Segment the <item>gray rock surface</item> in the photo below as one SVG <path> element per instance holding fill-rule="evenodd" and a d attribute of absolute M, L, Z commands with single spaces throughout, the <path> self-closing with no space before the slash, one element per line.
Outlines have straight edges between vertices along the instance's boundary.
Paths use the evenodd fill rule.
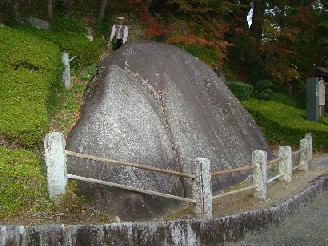
<path fill-rule="evenodd" d="M 85 102 L 81 113 L 81 117 L 67 139 L 67 150 L 125 161 L 191 173 L 191 161 L 198 157 L 210 158 L 212 171 L 234 168 L 250 164 L 253 149 L 267 150 L 269 159 L 271 152 L 260 130 L 251 117 L 225 85 L 223 77 L 219 77 L 205 64 L 186 52 L 176 47 L 148 41 L 129 42 L 98 64 L 97 73 L 89 85 L 85 94 Z M 190 181 L 167 175 L 129 168 L 109 165 L 93 161 L 68 158 L 68 173 L 100 179 L 181 196 L 190 195 Z M 170 206 L 179 207 L 181 203 L 115 189 L 86 184 L 82 184 L 85 192 L 86 199 L 99 209 L 110 213 L 114 211 L 123 218 L 133 219 L 137 213 L 139 218 L 148 218 L 163 214 Z M 243 180 L 250 172 L 240 172 L 235 174 L 216 177 L 212 180 L 213 191 L 217 193 L 232 186 Z"/>
<path fill-rule="evenodd" d="M 49 25 L 48 21 L 46 21 L 39 19 L 35 17 L 31 17 L 27 18 L 27 21 L 30 25 L 35 27 L 39 29 L 49 29 Z"/>

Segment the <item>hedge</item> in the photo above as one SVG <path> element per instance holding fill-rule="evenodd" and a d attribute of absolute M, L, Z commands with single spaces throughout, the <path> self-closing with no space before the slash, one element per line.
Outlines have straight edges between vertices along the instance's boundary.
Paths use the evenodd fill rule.
<path fill-rule="evenodd" d="M 273 93 L 270 99 L 270 101 L 274 101 L 282 103 L 299 109 L 305 109 L 306 107 L 306 102 L 305 95 L 303 100 L 302 100 L 299 98 L 287 95 L 288 94 L 280 93 Z"/>
<path fill-rule="evenodd" d="M 242 103 L 255 119 L 268 141 L 274 143 L 281 145 L 290 145 L 298 149 L 299 146 L 299 141 L 304 137 L 305 133 L 312 133 L 313 137 L 313 148 L 320 151 L 328 151 L 328 119 L 321 116 L 319 122 L 307 121 L 306 118 L 306 111 L 302 109 L 297 109 L 291 106 L 286 105 L 282 103 L 271 101 L 260 101 L 256 99 L 250 99 Z"/>
<path fill-rule="evenodd" d="M 17 214 L 29 209 L 36 204 L 37 200 L 47 197 L 46 185 L 46 181 L 42 173 L 42 165 L 34 153 L 24 150 L 10 150 L 0 147 L 0 182 L 1 186 L 0 193 L 0 218 L 3 218 L 7 216 Z"/>
<path fill-rule="evenodd" d="M 76 57 L 71 63 L 72 68 L 80 68 L 89 66 L 95 64 L 98 60 L 103 50 L 104 46 L 101 40 L 97 38 L 94 38 L 94 41 L 90 42 L 84 34 L 71 32 L 55 32 L 48 30 L 43 30 L 30 27 L 28 28 L 23 28 L 24 32 L 27 32 L 49 41 L 59 46 L 62 53 L 63 52 L 68 52 L 71 57 Z"/>
<path fill-rule="evenodd" d="M 0 72 L 2 77 L 0 81 L 0 134 L 6 138 L 15 141 L 22 146 L 29 147 L 35 146 L 44 136 L 48 130 L 48 122 L 47 103 L 52 89 L 60 84 L 60 76 L 62 68 L 59 47 L 49 42 L 23 32 L 0 25 Z"/>
<path fill-rule="evenodd" d="M 272 95 L 273 93 L 272 89 L 273 85 L 273 82 L 270 80 L 261 80 L 256 83 L 253 88 L 254 88 L 252 95 L 253 97 L 258 99 L 261 100 L 271 100 Z"/>
<path fill-rule="evenodd" d="M 252 85 L 244 83 L 238 82 L 228 82 L 227 85 L 228 87 L 231 91 L 238 99 L 239 101 L 243 101 L 249 99 L 252 93 L 253 89 Z"/>

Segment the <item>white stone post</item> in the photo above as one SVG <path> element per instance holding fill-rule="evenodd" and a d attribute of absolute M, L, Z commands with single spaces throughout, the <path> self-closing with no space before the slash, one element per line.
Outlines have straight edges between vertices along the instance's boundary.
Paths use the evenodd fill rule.
<path fill-rule="evenodd" d="M 260 150 L 256 150 L 252 152 L 252 163 L 255 167 L 253 170 L 253 186 L 256 186 L 253 190 L 253 194 L 255 198 L 264 200 L 266 199 L 267 191 L 267 153 L 264 151 Z"/>
<path fill-rule="evenodd" d="M 300 158 L 299 169 L 303 171 L 308 171 L 308 163 L 309 141 L 307 139 L 304 139 L 300 140 L 300 147 L 301 151 L 300 154 Z"/>
<path fill-rule="evenodd" d="M 196 200 L 196 203 L 194 207 L 194 210 L 198 217 L 203 218 L 212 218 L 212 190 L 211 183 L 210 164 L 210 160 L 206 158 L 198 158 L 192 161 L 192 165 L 193 169 L 193 173 L 196 177 L 192 181 L 192 198 Z"/>
<path fill-rule="evenodd" d="M 94 41 L 93 40 L 92 31 L 92 29 L 88 27 L 86 28 L 87 30 L 87 37 L 90 42 Z"/>
<path fill-rule="evenodd" d="M 279 161 L 279 171 L 283 176 L 279 178 L 279 181 L 287 182 L 291 182 L 292 180 L 292 154 L 291 147 L 289 146 L 279 146 L 278 155 L 278 157 L 282 157 L 284 159 Z"/>
<path fill-rule="evenodd" d="M 62 79 L 64 83 L 66 89 L 71 89 L 72 85 L 71 86 L 70 69 L 70 63 L 69 54 L 65 52 L 63 53 L 62 54 L 62 61 L 64 65 L 64 71 L 62 75 Z"/>
<path fill-rule="evenodd" d="M 312 145 L 313 143 L 312 134 L 310 133 L 306 133 L 305 135 L 305 139 L 309 140 L 308 141 L 308 160 L 312 160 L 313 158 L 313 149 Z"/>
<path fill-rule="evenodd" d="M 67 175 L 66 162 L 65 147 L 66 143 L 63 134 L 59 132 L 52 132 L 47 134 L 44 140 L 45 157 L 45 161 L 47 169 L 47 173 L 48 191 L 51 200 L 56 200 L 56 196 L 60 194 L 65 194 L 65 187 L 67 183 Z"/>

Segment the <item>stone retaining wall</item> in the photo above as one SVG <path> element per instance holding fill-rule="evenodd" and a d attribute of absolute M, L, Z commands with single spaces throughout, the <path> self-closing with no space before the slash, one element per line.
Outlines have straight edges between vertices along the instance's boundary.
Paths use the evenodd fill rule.
<path fill-rule="evenodd" d="M 246 234 L 253 233 L 257 233 L 276 226 L 285 220 L 290 216 L 296 213 L 314 199 L 321 193 L 328 189 L 328 175 L 319 178 L 312 182 L 310 187 L 295 196 L 288 199 L 275 207 L 262 210 L 247 212 L 221 218 L 198 220 L 187 220 L 167 222 L 135 222 L 116 223 L 105 225 L 53 225 L 31 226 L 0 226 L 0 246 L 25 245 L 79 245 L 83 246 L 102 245 L 200 245 L 222 245 L 226 242 L 237 241 L 243 239 Z"/>

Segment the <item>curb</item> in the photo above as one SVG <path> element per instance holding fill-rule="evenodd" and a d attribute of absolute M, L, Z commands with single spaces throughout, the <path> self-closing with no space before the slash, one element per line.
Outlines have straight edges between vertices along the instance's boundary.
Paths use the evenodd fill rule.
<path fill-rule="evenodd" d="M 45 245 L 85 246 L 102 245 L 192 245 L 222 245 L 226 242 L 240 241 L 246 234 L 254 234 L 277 226 L 288 218 L 296 213 L 314 200 L 319 195 L 328 189 L 328 175 L 324 175 L 311 182 L 310 187 L 276 206 L 261 210 L 247 212 L 219 218 L 200 220 L 186 220 L 167 222 L 131 222 L 117 223 L 102 225 L 52 225 L 30 226 L 0 226 L 0 246 Z"/>

